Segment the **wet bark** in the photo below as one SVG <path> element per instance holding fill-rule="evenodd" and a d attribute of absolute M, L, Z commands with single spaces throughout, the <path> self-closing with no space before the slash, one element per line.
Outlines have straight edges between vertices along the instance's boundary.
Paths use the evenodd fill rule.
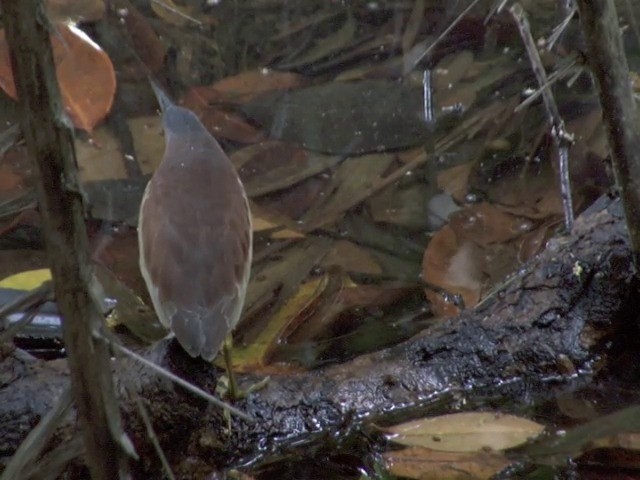
<path fill-rule="evenodd" d="M 415 406 L 450 390 L 467 391 L 483 386 L 496 387 L 507 382 L 537 383 L 562 382 L 580 372 L 590 375 L 596 365 L 603 365 L 617 338 L 624 338 L 635 323 L 624 318 L 637 307 L 634 269 L 620 202 L 603 199 L 577 219 L 572 236 L 553 239 L 544 252 L 499 292 L 481 306 L 428 329 L 400 345 L 360 357 L 346 363 L 314 371 L 273 377 L 267 386 L 236 405 L 258 419 L 253 425 L 234 419 L 231 437 L 224 434 L 226 421 L 218 410 L 135 364 L 123 361 L 115 365 L 122 409 L 128 430 L 144 460 L 137 467 L 148 475 L 158 464 L 137 412 L 132 392 L 138 392 L 144 399 L 160 442 L 180 476 L 194 475 L 265 448 L 285 445 L 311 434 L 349 428 L 365 417 L 379 420 L 385 413 L 402 407 Z M 0 393 L 0 436 L 3 454 L 10 454 L 20 439 L 53 402 L 52 397 L 67 381 L 66 373 L 38 361 L 26 360 L 15 353 L 7 355 L 0 364 L 0 378 L 7 378 Z M 208 390 L 214 387 L 217 374 L 207 365 L 193 362 L 180 356 L 179 349 L 164 343 L 147 352 L 148 357 Z M 74 428 L 70 422 L 59 438 L 71 437 Z M 257 380 L 245 376 L 244 384 Z"/>

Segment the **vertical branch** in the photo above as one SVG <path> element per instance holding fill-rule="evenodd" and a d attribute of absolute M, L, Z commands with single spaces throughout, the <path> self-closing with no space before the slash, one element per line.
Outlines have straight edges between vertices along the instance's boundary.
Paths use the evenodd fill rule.
<path fill-rule="evenodd" d="M 635 100 L 632 91 L 627 60 L 624 51 L 622 37 L 615 5 L 613 0 L 577 0 L 587 47 L 586 58 L 599 85 L 599 95 L 610 146 L 615 177 L 622 199 L 636 268 L 640 267 L 640 137 L 638 131 L 638 118 Z"/>
<path fill-rule="evenodd" d="M 71 383 L 87 453 L 87 461 L 93 479 L 112 480 L 120 478 L 127 471 L 123 450 L 133 451 L 122 430 L 112 382 L 109 352 L 106 343 L 93 334 L 102 327 L 102 315 L 90 292 L 91 274 L 89 267 L 83 203 L 78 180 L 72 132 L 63 114 L 54 67 L 53 55 L 49 37 L 49 25 L 41 0 L 2 0 L 3 16 L 17 91 L 20 98 L 21 120 L 29 152 L 39 178 L 36 188 L 43 225 L 46 247 L 53 276 L 56 298 L 64 320 L 63 331 L 71 374 Z"/>

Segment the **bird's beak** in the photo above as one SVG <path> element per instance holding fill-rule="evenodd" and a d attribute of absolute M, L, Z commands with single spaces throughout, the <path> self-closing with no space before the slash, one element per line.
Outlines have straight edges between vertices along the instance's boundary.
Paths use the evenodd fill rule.
<path fill-rule="evenodd" d="M 165 114 L 170 107 L 174 105 L 173 101 L 169 97 L 155 80 L 150 79 L 150 83 L 153 89 L 157 99 L 160 107 L 163 114 Z"/>

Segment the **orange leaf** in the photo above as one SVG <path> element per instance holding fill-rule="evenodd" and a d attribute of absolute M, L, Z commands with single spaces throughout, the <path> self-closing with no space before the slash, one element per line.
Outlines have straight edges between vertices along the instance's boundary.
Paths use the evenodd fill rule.
<path fill-rule="evenodd" d="M 65 110 L 76 127 L 90 132 L 110 111 L 115 93 L 116 81 L 112 63 L 107 54 L 83 32 L 73 25 L 57 24 L 51 39 L 58 81 Z M 8 95 L 17 100 L 17 94 L 10 63 L 9 53 L 4 30 L 0 30 L 0 86 Z"/>

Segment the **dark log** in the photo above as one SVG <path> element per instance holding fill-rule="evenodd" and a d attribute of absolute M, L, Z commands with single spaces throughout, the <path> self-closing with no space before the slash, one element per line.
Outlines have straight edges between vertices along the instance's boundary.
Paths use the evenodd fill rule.
<path fill-rule="evenodd" d="M 274 377 L 267 386 L 237 405 L 258 419 L 253 425 L 234 419 L 231 437 L 224 436 L 226 422 L 220 412 L 137 364 L 123 361 L 116 367 L 122 409 L 129 433 L 143 459 L 139 471 L 157 472 L 157 462 L 129 392 L 136 391 L 145 399 L 159 439 L 180 477 L 210 470 L 261 447 L 291 442 L 310 434 L 351 426 L 363 418 L 379 417 L 399 407 L 415 406 L 453 388 L 465 391 L 481 386 L 494 386 L 516 381 L 528 382 L 567 381 L 577 373 L 592 374 L 595 365 L 604 364 L 616 335 L 629 330 L 631 323 L 625 320 L 625 310 L 635 306 L 635 275 L 620 202 L 604 198 L 577 220 L 572 235 L 551 240 L 545 251 L 500 291 L 479 307 L 430 328 L 402 344 L 337 365 L 314 371 Z M 52 402 L 50 398 L 66 381 L 66 375 L 41 362 L 27 361 L 12 353 L 0 365 L 0 375 L 8 380 L 0 393 L 0 435 L 3 453 L 10 453 L 19 439 Z M 185 359 L 176 346 L 161 343 L 147 353 L 148 357 L 210 391 L 216 383 L 216 372 L 208 365 Z M 40 388 L 37 402 L 25 402 Z M 255 382 L 256 378 L 244 377 L 242 383 Z"/>

